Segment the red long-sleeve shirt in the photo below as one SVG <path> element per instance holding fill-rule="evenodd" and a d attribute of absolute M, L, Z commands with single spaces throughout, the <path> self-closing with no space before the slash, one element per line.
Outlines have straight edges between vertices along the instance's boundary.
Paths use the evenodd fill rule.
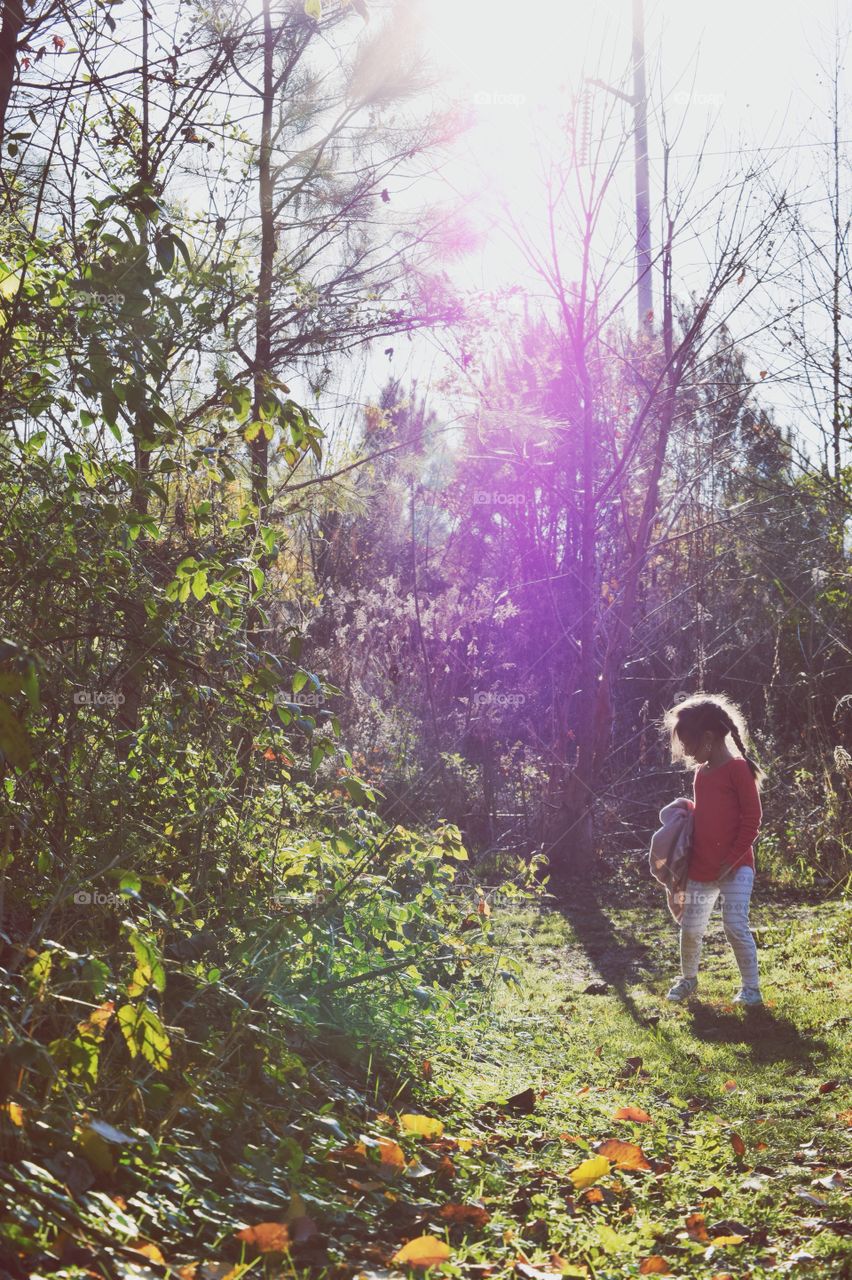
<path fill-rule="evenodd" d="M 755 866 L 752 846 L 760 826 L 762 810 L 758 789 L 748 763 L 741 757 L 735 757 L 710 770 L 702 766 L 695 770 L 693 779 L 694 809 L 693 850 L 689 865 L 689 878 L 699 881 L 717 880 L 722 867 Z"/>

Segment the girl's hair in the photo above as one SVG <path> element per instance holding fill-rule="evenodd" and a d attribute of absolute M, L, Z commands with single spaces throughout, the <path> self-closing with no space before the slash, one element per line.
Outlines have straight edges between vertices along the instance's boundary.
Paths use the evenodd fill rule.
<path fill-rule="evenodd" d="M 725 736 L 730 733 L 741 755 L 746 761 L 758 786 L 763 781 L 764 773 L 756 761 L 747 754 L 746 745 L 748 734 L 743 714 L 735 702 L 723 694 L 708 694 L 700 692 L 685 699 L 666 712 L 662 720 L 663 731 L 669 733 L 672 761 L 684 760 L 686 754 L 680 733 L 685 734 L 688 739 L 693 739 L 708 730 Z"/>

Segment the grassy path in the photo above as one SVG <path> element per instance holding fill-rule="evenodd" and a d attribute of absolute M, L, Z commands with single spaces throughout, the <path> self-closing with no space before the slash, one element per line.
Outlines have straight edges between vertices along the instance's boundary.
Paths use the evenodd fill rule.
<path fill-rule="evenodd" d="M 676 969 L 676 930 L 662 909 L 613 910 L 589 900 L 565 914 L 526 912 L 502 922 L 506 952 L 522 959 L 525 973 L 519 987 L 500 988 L 479 1024 L 434 1054 L 433 1071 L 447 1097 L 431 1114 L 443 1116 L 447 1135 L 475 1140 L 450 1149 L 454 1175 L 448 1202 L 472 1206 L 468 1221 L 441 1233 L 449 1212 L 422 1213 L 416 1229 L 448 1240 L 454 1252 L 444 1270 L 474 1276 L 514 1274 L 537 1280 L 540 1273 L 617 1278 L 641 1275 L 769 1277 L 790 1274 L 831 1279 L 852 1276 L 852 1233 L 849 1192 L 852 1181 L 852 977 L 850 973 L 850 910 L 844 904 L 758 906 L 754 913 L 766 1007 L 747 1011 L 729 1003 L 739 983 L 716 912 L 706 944 L 698 999 L 683 1007 L 668 1005 L 663 996 Z M 613 1138 L 629 1145 L 609 1148 L 609 1171 L 587 1184 L 569 1174 Z M 615 1119 L 616 1111 L 639 1107 L 650 1119 Z M 485 1211 L 473 1230 L 475 1206 Z"/>

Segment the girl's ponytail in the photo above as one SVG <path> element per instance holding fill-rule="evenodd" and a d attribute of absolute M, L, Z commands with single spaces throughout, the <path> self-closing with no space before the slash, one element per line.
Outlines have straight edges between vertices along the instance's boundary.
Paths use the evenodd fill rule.
<path fill-rule="evenodd" d="M 725 711 L 723 715 L 729 730 L 740 753 L 746 761 L 750 769 L 755 780 L 759 785 L 763 778 L 763 772 L 757 762 L 747 754 L 738 726 L 732 717 Z"/>

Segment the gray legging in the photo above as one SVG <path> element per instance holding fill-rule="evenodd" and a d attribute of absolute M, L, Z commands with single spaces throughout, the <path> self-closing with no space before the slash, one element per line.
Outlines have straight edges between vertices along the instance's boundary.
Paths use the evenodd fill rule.
<path fill-rule="evenodd" d="M 723 927 L 736 959 L 744 987 L 759 987 L 759 982 L 756 944 L 749 926 L 749 906 L 755 871 L 751 866 L 742 866 L 720 880 L 707 882 L 688 880 L 680 936 L 680 951 L 683 977 L 697 978 L 704 934 L 717 897 L 721 900 Z"/>

